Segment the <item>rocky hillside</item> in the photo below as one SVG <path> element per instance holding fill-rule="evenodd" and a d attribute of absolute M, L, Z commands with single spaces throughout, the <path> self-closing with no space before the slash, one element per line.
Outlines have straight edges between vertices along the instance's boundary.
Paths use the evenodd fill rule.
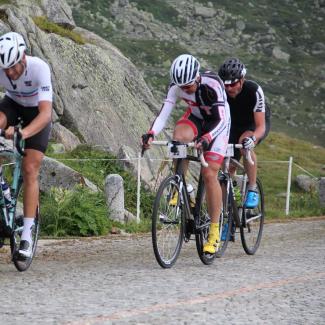
<path fill-rule="evenodd" d="M 53 140 L 63 143 L 66 149 L 71 149 L 82 142 L 105 149 L 116 155 L 135 157 L 139 150 L 140 137 L 148 128 L 154 117 L 153 111 L 157 111 L 158 105 L 138 69 L 112 44 L 88 30 L 76 27 L 69 5 L 63 0 L 19 0 L 15 1 L 0 1 L 0 35 L 12 30 L 22 34 L 26 42 L 29 54 L 40 57 L 50 64 L 54 91 Z M 149 168 L 144 168 L 143 175 L 147 180 L 150 176 Z"/>
<path fill-rule="evenodd" d="M 290 135 L 324 145 L 325 137 L 325 0 L 306 1 L 302 0 L 245 1 L 235 0 L 231 1 L 181 0 L 68 0 L 73 10 L 73 16 L 77 24 L 88 28 L 117 46 L 143 72 L 145 79 L 154 93 L 157 99 L 161 100 L 168 80 L 168 69 L 174 57 L 185 52 L 190 52 L 198 57 L 206 68 L 217 69 L 224 59 L 230 56 L 239 56 L 248 67 L 248 78 L 254 79 L 261 84 L 268 99 L 272 106 L 273 116 L 273 130 L 283 131 Z"/>

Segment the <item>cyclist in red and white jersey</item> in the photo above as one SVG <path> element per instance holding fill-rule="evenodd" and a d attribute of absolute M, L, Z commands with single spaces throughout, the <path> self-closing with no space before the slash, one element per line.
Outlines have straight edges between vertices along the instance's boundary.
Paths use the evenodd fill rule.
<path fill-rule="evenodd" d="M 14 32 L 10 32 L 0 37 L 0 85 L 6 89 L 5 96 L 0 102 L 0 128 L 5 130 L 6 138 L 12 138 L 14 133 L 14 127 L 17 123 L 19 117 L 23 122 L 20 133 L 25 142 L 25 154 L 23 161 L 24 197 L 23 195 L 24 211 L 24 226 L 21 238 L 19 253 L 26 257 L 30 257 L 32 252 L 32 243 L 31 232 L 33 228 L 35 216 L 39 199 L 39 189 L 38 178 L 40 166 L 48 143 L 51 126 L 52 102 L 52 89 L 50 68 L 44 61 L 39 58 L 26 55 L 26 45 L 24 39 L 20 34 Z"/>
<path fill-rule="evenodd" d="M 219 217 L 221 209 L 221 189 L 217 177 L 218 170 L 222 164 L 227 147 L 230 129 L 230 113 L 222 80 L 217 75 L 210 72 L 199 74 L 200 65 L 197 59 L 191 55 L 184 54 L 177 57 L 172 64 L 170 71 L 171 83 L 166 98 L 158 115 L 150 129 L 142 138 L 142 143 L 145 148 L 149 148 L 151 141 L 163 130 L 170 115 L 176 104 L 177 100 L 181 99 L 187 103 L 187 109 L 185 113 L 182 117 L 176 124 L 173 135 L 173 139 L 178 141 L 185 142 L 197 141 L 197 147 L 205 150 L 204 155 L 209 165 L 208 167 L 202 167 L 202 174 L 205 181 L 207 202 L 211 223 L 208 240 L 203 249 L 205 253 L 214 254 L 220 240 L 219 235 Z"/>

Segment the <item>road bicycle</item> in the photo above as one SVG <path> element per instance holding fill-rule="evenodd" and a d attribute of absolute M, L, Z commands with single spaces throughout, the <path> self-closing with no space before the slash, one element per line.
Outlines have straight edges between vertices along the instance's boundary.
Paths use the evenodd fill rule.
<path fill-rule="evenodd" d="M 169 268 L 173 266 L 177 259 L 181 250 L 183 242 L 188 242 L 191 238 L 191 234 L 195 235 L 196 245 L 198 254 L 202 262 L 207 265 L 212 263 L 216 254 L 205 254 L 203 251 L 203 246 L 208 237 L 210 223 L 205 196 L 205 188 L 202 175 L 200 172 L 195 202 L 191 201 L 184 173 L 184 161 L 187 160 L 196 162 L 200 162 L 202 166 L 207 167 L 208 165 L 204 159 L 203 154 L 194 149 L 192 154 L 188 154 L 188 148 L 194 148 L 195 143 L 183 143 L 176 141 L 153 141 L 152 144 L 157 145 L 167 146 L 169 158 L 175 159 L 175 173 L 162 181 L 157 192 L 153 207 L 152 220 L 152 241 L 154 253 L 157 261 L 162 268 Z"/>
<path fill-rule="evenodd" d="M 235 241 L 236 228 L 240 231 L 241 242 L 245 252 L 249 255 L 254 255 L 260 244 L 262 236 L 265 215 L 264 206 L 264 195 L 261 181 L 257 177 L 257 190 L 259 197 L 259 203 L 257 207 L 253 209 L 247 208 L 245 205 L 247 190 L 248 178 L 243 165 L 233 158 L 235 148 L 242 148 L 242 144 L 229 144 L 225 157 L 223 167 L 220 171 L 218 176 L 223 195 L 223 206 L 220 218 L 221 240 L 219 249 L 216 254 L 216 258 L 224 255 L 229 241 Z M 229 167 L 230 163 L 236 166 L 238 171 L 242 173 L 241 175 L 236 175 L 234 181 L 229 172 Z M 250 151 L 246 150 L 246 158 L 251 164 L 253 162 L 250 156 Z"/>
<path fill-rule="evenodd" d="M 2 186 L 0 186 L 0 246 L 5 245 L 8 239 L 10 243 L 11 255 L 12 261 L 17 269 L 20 271 L 24 271 L 28 269 L 31 264 L 36 251 L 38 237 L 40 224 L 39 207 L 37 208 L 35 220 L 32 232 L 33 245 L 31 257 L 26 258 L 19 254 L 19 248 L 23 226 L 23 216 L 18 214 L 17 204 L 20 197 L 23 182 L 22 169 L 22 162 L 24 154 L 24 140 L 21 139 L 19 128 L 15 126 L 15 130 L 13 142 L 13 148 L 8 148 L 4 143 L 0 143 L 0 181 L 2 185 L 5 181 L 4 176 L 11 179 L 10 193 L 11 191 L 11 199 L 10 203 L 6 202 L 3 191 Z M 4 137 L 5 133 L 4 130 L 0 130 L 0 137 Z M 6 172 L 5 167 L 12 165 L 12 169 L 8 168 L 9 176 Z M 9 163 L 2 163 L 4 160 L 9 161 Z"/>

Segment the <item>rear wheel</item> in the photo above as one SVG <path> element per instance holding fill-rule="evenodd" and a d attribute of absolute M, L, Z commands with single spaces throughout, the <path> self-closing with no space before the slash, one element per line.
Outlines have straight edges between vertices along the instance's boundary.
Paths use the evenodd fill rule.
<path fill-rule="evenodd" d="M 196 245 L 198 253 L 200 259 L 204 264 L 209 265 L 213 263 L 216 254 L 207 254 L 203 252 L 203 247 L 208 238 L 210 223 L 211 223 L 210 218 L 208 212 L 206 200 L 204 183 L 200 181 L 201 185 L 198 191 L 198 194 L 196 202 L 195 213 L 195 228 Z"/>
<path fill-rule="evenodd" d="M 184 216 L 181 201 L 181 196 L 179 190 L 179 186 L 174 176 L 172 176 L 165 179 L 161 184 L 158 190 L 154 203 L 152 218 L 152 240 L 154 253 L 157 261 L 162 268 L 170 268 L 176 261 L 179 255 L 182 246 L 184 229 Z"/>
<path fill-rule="evenodd" d="M 242 216 L 242 220 L 240 229 L 242 245 L 245 251 L 249 255 L 253 255 L 257 250 L 260 244 L 262 236 L 265 215 L 264 208 L 264 196 L 263 192 L 262 185 L 259 179 L 257 179 L 257 189 L 259 196 L 259 203 L 256 208 L 252 209 L 243 208 Z"/>

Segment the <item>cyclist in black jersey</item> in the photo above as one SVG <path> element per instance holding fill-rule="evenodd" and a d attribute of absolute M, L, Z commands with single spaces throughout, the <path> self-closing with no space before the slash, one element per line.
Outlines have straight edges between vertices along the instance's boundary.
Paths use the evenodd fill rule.
<path fill-rule="evenodd" d="M 265 102 L 264 94 L 262 89 L 256 82 L 245 79 L 246 69 L 243 63 L 237 58 L 229 58 L 220 66 L 218 74 L 224 83 L 227 95 L 227 99 L 230 107 L 231 119 L 231 127 L 229 143 L 242 143 L 245 149 L 252 149 L 266 137 L 270 129 L 270 111 L 268 106 Z M 255 208 L 259 202 L 259 198 L 256 189 L 257 161 L 256 155 L 252 150 L 252 157 L 254 165 L 249 164 L 244 158 L 244 165 L 249 179 L 248 192 L 245 204 L 246 208 Z M 243 151 L 236 149 L 235 154 L 235 159 L 240 160 Z M 235 167 L 231 165 L 231 172 L 235 174 Z"/>

